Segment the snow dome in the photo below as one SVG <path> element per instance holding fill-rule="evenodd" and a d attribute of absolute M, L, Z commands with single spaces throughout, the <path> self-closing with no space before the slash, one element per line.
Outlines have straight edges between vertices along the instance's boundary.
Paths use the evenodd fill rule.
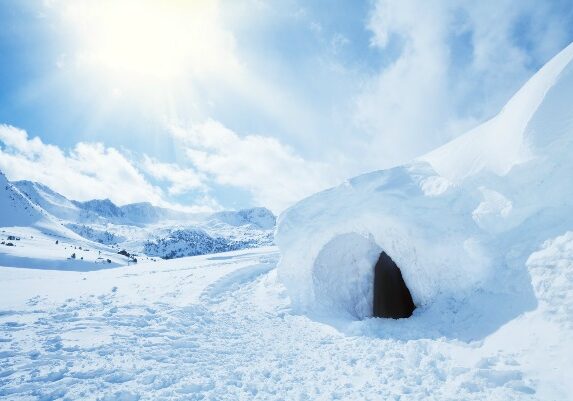
<path fill-rule="evenodd" d="M 410 165 L 363 175 L 348 181 L 338 187 L 315 195 L 300 202 L 280 216 L 275 239 L 281 250 L 280 277 L 287 288 L 295 307 L 305 311 L 342 315 L 360 319 L 372 315 L 374 267 L 383 250 L 400 268 L 402 275 L 416 305 L 428 304 L 438 293 L 451 293 L 463 291 L 486 276 L 489 264 L 476 236 L 478 229 L 466 207 L 472 200 L 456 186 L 436 174 L 428 163 L 415 163 Z"/>
<path fill-rule="evenodd" d="M 539 246 L 542 239 L 561 234 L 573 225 L 573 218 L 569 212 L 573 204 L 573 187 L 571 183 L 573 140 L 573 109 L 570 102 L 573 89 L 573 43 L 555 57 L 519 90 L 497 116 L 438 149 L 406 165 L 367 174 L 348 180 L 339 186 L 304 199 L 279 215 L 275 240 L 280 249 L 279 277 L 288 290 L 294 310 L 355 319 L 373 316 L 374 265 L 384 251 L 399 268 L 416 306 L 426 307 L 437 299 L 463 300 L 470 293 L 494 287 L 503 294 L 525 274 L 520 270 L 531 250 Z"/>

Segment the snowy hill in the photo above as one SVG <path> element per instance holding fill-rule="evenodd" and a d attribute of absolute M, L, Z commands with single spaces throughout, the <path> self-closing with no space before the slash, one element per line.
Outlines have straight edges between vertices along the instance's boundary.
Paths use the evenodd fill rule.
<path fill-rule="evenodd" d="M 125 216 L 121 209 L 108 199 L 104 199 L 102 200 L 93 200 L 82 202 L 74 202 L 78 207 L 84 213 L 87 218 L 94 215 L 105 219 L 111 221 L 117 222 L 125 219 Z"/>
<path fill-rule="evenodd" d="M 64 220 L 74 220 L 79 218 L 79 210 L 74 203 L 63 196 L 44 185 L 39 183 L 28 181 L 17 181 L 12 183 L 14 187 L 15 187 L 33 203 L 54 216 Z"/>
<path fill-rule="evenodd" d="M 77 234 L 63 225 L 60 221 L 33 202 L 20 190 L 7 181 L 6 177 L 0 172 L 0 208 L 1 212 L 0 221 L 0 266 L 15 266 L 31 268 L 38 267 L 46 269 L 75 270 L 87 271 L 115 267 L 128 264 L 127 258 L 117 255 L 117 251 L 93 242 Z M 57 194 L 46 187 L 38 187 L 55 202 L 61 202 L 62 198 Z M 64 209 L 66 204 L 62 201 Z"/>
<path fill-rule="evenodd" d="M 231 251 L 249 248 L 253 248 L 267 246 L 273 244 L 273 232 L 268 230 L 262 231 L 249 230 L 236 232 L 231 232 L 225 231 L 223 236 L 220 228 L 210 234 L 202 228 L 189 228 L 185 229 L 176 229 L 171 231 L 166 235 L 160 237 L 154 240 L 145 241 L 143 251 L 146 255 L 157 256 L 167 259 Z"/>
<path fill-rule="evenodd" d="M 65 270 L 95 270 L 129 264 L 132 259 L 118 254 L 118 250 L 125 249 L 131 254 L 136 254 L 140 261 L 153 257 L 172 258 L 235 250 L 269 245 L 273 244 L 274 217 L 268 210 L 260 208 L 218 213 L 214 215 L 192 214 L 156 207 L 148 203 L 141 203 L 119 206 L 108 200 L 95 200 L 84 202 L 70 200 L 44 185 L 28 181 L 21 181 L 11 184 L 2 173 L 0 180 L 2 191 L 0 198 L 1 217 L 0 222 L 0 243 L 0 265 L 11 266 L 41 266 L 48 268 L 58 267 Z M 20 238 L 17 243 L 8 238 Z"/>
<path fill-rule="evenodd" d="M 570 340 L 573 305 L 569 294 L 573 289 L 573 274 L 571 233 L 573 229 L 573 106 L 573 47 L 572 43 L 545 66 L 514 96 L 497 116 L 464 135 L 409 164 L 356 177 L 339 186 L 304 199 L 280 215 L 275 240 L 281 252 L 278 275 L 287 289 L 295 310 L 331 324 L 344 332 L 405 338 L 440 337 L 485 344 L 480 351 L 493 350 L 515 358 L 516 365 L 523 364 L 538 390 L 523 388 L 525 394 L 507 395 L 505 399 L 570 399 L 572 388 L 569 380 L 557 371 L 549 372 L 550 366 L 571 366 L 573 351 Z M 412 318 L 396 324 L 367 319 L 373 312 L 373 266 L 383 250 L 398 266 L 417 307 Z"/>
<path fill-rule="evenodd" d="M 361 318 L 371 315 L 372 265 L 382 249 L 397 262 L 417 306 L 429 306 L 445 298 L 465 299 L 479 288 L 505 294 L 509 291 L 527 291 L 527 282 L 518 289 L 510 288 L 519 280 L 528 280 L 523 265 L 528 256 L 546 240 L 573 228 L 573 188 L 571 184 L 573 141 L 573 109 L 571 105 L 573 89 L 573 44 L 540 70 L 508 103 L 496 117 L 439 149 L 407 165 L 363 175 L 347 181 L 339 187 L 320 193 L 300 202 L 280 216 L 276 239 L 282 254 L 280 274 L 294 301 L 303 310 L 318 309 L 325 313 L 346 314 Z M 349 275 L 353 278 L 341 282 L 332 275 Z M 347 255 L 348 263 L 339 263 L 339 254 Z"/>

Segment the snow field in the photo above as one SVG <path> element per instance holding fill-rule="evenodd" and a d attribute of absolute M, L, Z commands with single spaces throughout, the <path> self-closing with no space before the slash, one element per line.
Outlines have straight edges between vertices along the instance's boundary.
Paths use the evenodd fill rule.
<path fill-rule="evenodd" d="M 498 330 L 475 340 L 467 340 L 453 330 L 442 332 L 432 327 L 430 320 L 440 316 L 430 312 L 399 321 L 380 319 L 326 321 L 294 313 L 287 292 L 278 280 L 275 266 L 278 256 L 274 247 L 187 258 L 86 273 L 0 268 L 0 291 L 5 295 L 0 302 L 0 398 L 14 400 L 43 399 L 134 400 L 178 399 L 183 400 L 381 400 L 526 400 L 569 399 L 572 390 L 564 371 L 560 376 L 547 369 L 556 361 L 570 366 L 571 347 L 558 342 L 571 334 L 569 315 L 572 305 L 556 307 L 554 296 L 547 296 L 546 305 L 521 315 Z M 531 257 L 529 265 L 540 296 L 549 283 L 562 280 L 563 270 L 556 268 L 572 257 L 573 233 L 569 233 L 550 242 Z M 545 349 L 534 352 L 540 343 L 555 346 L 542 360 L 537 358 Z M 537 275 L 541 266 L 555 266 L 553 276 Z"/>

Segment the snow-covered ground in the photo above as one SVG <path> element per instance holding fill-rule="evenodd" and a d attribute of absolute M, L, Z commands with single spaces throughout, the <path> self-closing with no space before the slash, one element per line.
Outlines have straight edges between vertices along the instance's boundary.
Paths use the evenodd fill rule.
<path fill-rule="evenodd" d="M 0 398 L 14 400 L 49 399 L 155 400 L 160 399 L 207 400 L 303 400 L 369 400 L 390 399 L 413 400 L 572 400 L 573 383 L 568 379 L 573 368 L 572 322 L 573 302 L 573 231 L 547 243 L 527 261 L 539 304 L 491 333 L 484 332 L 471 321 L 431 322 L 424 314 L 401 320 L 369 319 L 361 321 L 326 322 L 293 313 L 287 293 L 276 277 L 277 249 L 267 248 L 185 258 L 91 272 L 73 272 L 2 267 L 0 276 Z M 466 331 L 474 329 L 476 336 L 470 342 Z"/>

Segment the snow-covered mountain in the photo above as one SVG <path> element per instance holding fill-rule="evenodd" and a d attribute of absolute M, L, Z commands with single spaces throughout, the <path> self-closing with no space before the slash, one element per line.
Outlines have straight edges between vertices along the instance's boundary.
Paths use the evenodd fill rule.
<path fill-rule="evenodd" d="M 183 212 L 155 206 L 146 202 L 117 206 L 110 199 L 83 201 L 71 200 L 42 184 L 29 181 L 17 181 L 12 184 L 38 209 L 46 211 L 70 230 L 84 238 L 96 242 L 128 249 L 134 252 L 142 252 L 149 255 L 170 258 L 241 249 L 273 244 L 273 234 L 276 218 L 267 208 L 255 208 L 236 211 L 225 211 L 212 214 Z"/>
<path fill-rule="evenodd" d="M 253 248 L 268 245 L 273 240 L 268 238 L 262 238 L 258 242 L 256 238 L 248 238 L 236 240 L 220 236 L 211 236 L 204 230 L 200 228 L 190 228 L 188 229 L 180 229 L 171 231 L 168 236 L 160 238 L 154 241 L 147 241 L 144 245 L 144 253 L 151 256 L 158 256 L 167 259 L 231 251 L 248 248 Z"/>
<path fill-rule="evenodd" d="M 74 203 L 63 196 L 44 185 L 39 183 L 28 181 L 17 181 L 12 183 L 24 196 L 28 198 L 30 202 L 38 206 L 52 215 L 63 220 L 74 220 L 79 218 L 79 210 Z"/>
<path fill-rule="evenodd" d="M 14 185 L 33 202 L 57 218 L 78 223 L 107 223 L 136 225 L 157 223 L 166 220 L 182 220 L 197 219 L 205 214 L 194 214 L 158 207 L 146 202 L 118 206 L 108 199 L 86 201 L 82 202 L 69 199 L 40 183 L 28 181 L 15 181 Z"/>
<path fill-rule="evenodd" d="M 116 250 L 92 241 L 89 237 L 82 236 L 62 224 L 62 221 L 47 212 L 15 186 L 0 172 L 0 265 L 7 266 L 39 267 L 47 269 L 57 268 L 63 270 L 96 270 L 100 268 L 115 267 L 129 263 L 127 258 L 118 255 Z M 53 203 L 62 202 L 62 210 L 66 208 L 65 199 L 46 187 L 39 187 Z"/>
<path fill-rule="evenodd" d="M 46 215 L 41 208 L 37 206 L 27 198 L 14 186 L 7 180 L 4 174 L 0 171 L 0 210 L 2 210 L 1 221 L 1 226 L 30 226 L 46 219 Z"/>

